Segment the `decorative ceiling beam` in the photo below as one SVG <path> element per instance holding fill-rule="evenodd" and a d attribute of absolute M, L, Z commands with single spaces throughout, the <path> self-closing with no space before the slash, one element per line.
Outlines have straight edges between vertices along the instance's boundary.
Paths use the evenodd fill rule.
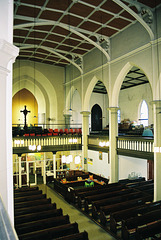
<path fill-rule="evenodd" d="M 34 47 L 39 48 L 40 48 L 45 50 L 58 56 L 64 59 L 72 64 L 79 70 L 82 75 L 83 73 L 83 71 L 81 67 L 80 68 L 80 64 L 75 63 L 73 57 L 72 60 L 69 59 L 61 54 L 57 52 L 51 48 L 37 45 L 24 45 L 26 46 L 22 46 L 18 47 L 21 49 L 19 50 L 23 49 L 36 48 Z"/>
<path fill-rule="evenodd" d="M 96 47 L 98 49 L 106 56 L 108 62 L 109 60 L 110 62 L 110 56 L 108 52 L 106 50 L 108 49 L 104 49 L 99 43 L 95 42 L 83 34 L 78 31 L 78 29 L 76 30 L 71 26 L 61 23 L 59 23 L 55 21 L 44 21 L 38 20 L 38 21 L 30 23 L 16 25 L 15 24 L 14 29 L 19 29 L 28 27 L 49 25 L 58 26 L 67 30 L 77 35 L 88 42 L 89 43 Z M 100 38 L 100 35 L 99 36 Z"/>
<path fill-rule="evenodd" d="M 119 0 L 111 0 L 113 1 L 128 12 L 130 14 L 145 28 L 148 33 L 150 37 L 151 41 L 154 40 L 154 34 L 152 30 L 149 25 L 149 21 L 148 23 L 140 16 L 144 16 L 143 15 L 135 13 L 134 11 L 125 4 Z M 136 6 L 135 1 L 131 2 L 131 1 L 128 2 L 131 4 L 133 4 L 137 9 L 137 5 L 140 3 L 136 2 L 137 4 Z M 146 11 L 148 11 L 147 14 L 150 14 L 150 9 L 147 7 L 148 10 Z M 144 9 L 143 10 L 144 12 Z"/>

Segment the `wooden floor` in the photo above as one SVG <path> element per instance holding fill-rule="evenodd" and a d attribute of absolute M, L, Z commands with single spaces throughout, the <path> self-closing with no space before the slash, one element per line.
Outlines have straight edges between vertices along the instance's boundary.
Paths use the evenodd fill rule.
<path fill-rule="evenodd" d="M 89 240 L 114 240 L 115 238 L 108 233 L 94 222 L 87 217 L 73 206 L 65 201 L 61 196 L 47 186 L 43 184 L 39 185 L 38 185 L 40 190 L 47 194 L 47 198 L 51 198 L 52 200 L 53 203 L 54 201 L 57 205 L 57 208 L 62 208 L 63 212 L 63 214 L 68 214 L 70 218 L 70 222 L 72 223 L 76 222 L 78 223 L 78 227 L 80 232 L 84 231 L 84 230 L 88 232 Z"/>

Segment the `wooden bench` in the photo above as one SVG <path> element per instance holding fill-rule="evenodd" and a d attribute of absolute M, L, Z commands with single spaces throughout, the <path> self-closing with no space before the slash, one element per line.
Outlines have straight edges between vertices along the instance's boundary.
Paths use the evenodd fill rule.
<path fill-rule="evenodd" d="M 57 240 L 88 240 L 89 238 L 88 239 L 88 234 L 85 230 L 84 232 L 78 233 L 77 233 L 70 235 L 58 238 Z"/>
<path fill-rule="evenodd" d="M 109 213 L 110 215 L 113 211 L 114 212 L 130 208 L 137 206 L 143 205 L 146 201 L 147 202 L 151 201 L 151 197 L 149 196 L 145 196 L 147 197 L 137 198 L 133 200 L 130 200 L 119 203 L 111 204 L 109 206 L 109 204 L 105 206 L 101 206 L 100 209 L 100 213 L 99 218 L 100 216 L 100 221 L 102 225 L 106 225 L 107 221 L 109 218 Z"/>
<path fill-rule="evenodd" d="M 52 209 L 45 211 L 33 213 L 17 216 L 15 216 L 15 225 L 22 223 L 34 221 L 47 218 L 54 217 L 54 216 L 58 216 L 62 215 L 62 210 L 61 208 L 59 209 Z"/>
<path fill-rule="evenodd" d="M 133 238 L 136 234 L 136 228 L 137 228 L 146 224 L 154 222 L 158 220 L 161 220 L 161 209 L 155 209 L 157 210 L 150 211 L 143 214 L 139 216 L 139 215 L 135 217 L 132 217 L 128 219 L 124 220 L 122 220 L 122 238 L 125 239 L 130 239 L 132 235 Z"/>
<path fill-rule="evenodd" d="M 119 190 L 121 190 L 127 188 L 122 185 L 118 185 L 113 187 L 109 186 L 111 187 L 108 186 L 111 184 L 107 185 L 103 188 L 98 189 L 96 190 L 78 193 L 77 195 L 78 201 L 77 200 L 78 204 L 78 207 L 81 208 L 82 208 L 83 203 L 84 203 L 86 198 L 88 197 L 90 198 L 91 196 L 95 196 L 100 194 L 112 192 Z"/>
<path fill-rule="evenodd" d="M 40 194 L 38 195 L 34 195 L 26 196 L 22 197 L 14 198 L 14 202 L 15 204 L 18 203 L 28 201 L 38 200 L 39 199 L 46 198 L 46 194 Z"/>
<path fill-rule="evenodd" d="M 107 199 L 112 197 L 124 195 L 134 192 L 136 190 L 130 189 L 122 189 L 118 191 L 108 191 L 107 193 L 103 193 L 96 195 L 88 196 L 84 198 L 85 204 L 84 203 L 85 211 L 86 212 L 88 213 L 90 209 L 90 207 L 92 203 L 93 202 L 99 200 Z"/>
<path fill-rule="evenodd" d="M 67 194 L 66 198 L 71 202 L 75 204 L 77 203 L 78 197 L 80 195 L 84 193 L 92 192 L 96 190 L 103 189 L 108 187 L 112 187 L 113 185 L 113 187 L 118 185 L 121 186 L 121 184 L 117 183 L 111 183 L 113 184 L 99 185 L 95 185 L 94 187 L 90 188 L 86 188 L 86 187 L 79 189 L 75 189 L 71 187 L 69 187 L 67 193 L 65 194 Z"/>
<path fill-rule="evenodd" d="M 14 193 L 22 192 L 31 191 L 39 190 L 39 187 L 22 187 L 20 188 L 14 189 Z"/>
<path fill-rule="evenodd" d="M 15 217 L 18 216 L 32 213 L 39 212 L 46 210 L 52 209 L 56 209 L 56 203 L 48 203 L 50 204 L 46 204 L 35 206 L 27 207 L 25 208 L 15 209 L 14 214 Z"/>
<path fill-rule="evenodd" d="M 136 230 L 136 234 L 135 238 L 138 240 L 140 240 L 148 238 L 156 239 L 160 240 L 161 238 L 161 237 L 154 236 L 157 234 L 161 234 L 161 220 L 157 220 L 159 221 L 156 221 L 148 225 L 141 227 L 137 227 Z"/>
<path fill-rule="evenodd" d="M 36 200 L 32 201 L 30 201 L 15 203 L 14 205 L 14 209 L 18 209 L 27 207 L 36 206 L 44 204 L 51 203 L 51 198 L 46 199 L 48 198 L 43 198 L 41 199 Z"/>
<path fill-rule="evenodd" d="M 16 225 L 16 231 L 18 235 L 20 235 L 22 234 L 36 231 L 48 228 L 62 225 L 70 223 L 69 220 L 69 216 L 67 215 L 63 215 L 61 216 L 57 216 L 49 218 L 42 219 L 30 222 L 20 224 Z"/>
<path fill-rule="evenodd" d="M 136 206 L 132 208 L 130 208 L 123 210 L 111 213 L 110 216 L 110 230 L 115 233 L 117 232 L 117 225 L 119 221 L 125 220 L 132 217 L 138 216 L 138 214 L 145 214 L 146 212 L 155 210 L 161 208 L 161 201 L 157 202 L 156 202 L 140 205 L 142 206 Z"/>
<path fill-rule="evenodd" d="M 139 192 L 134 192 L 120 196 L 117 196 L 105 199 L 99 200 L 92 202 L 92 216 L 95 220 L 98 216 L 98 213 L 100 209 L 101 206 L 104 206 L 109 204 L 110 205 L 112 204 L 126 201 L 138 198 L 145 196 L 142 192 L 138 191 Z"/>
<path fill-rule="evenodd" d="M 19 239 L 22 240 L 26 240 L 33 239 L 31 240 L 37 239 L 42 240 L 46 239 L 49 240 L 58 238 L 64 236 L 70 235 L 75 233 L 79 233 L 78 226 L 78 224 L 77 223 L 73 223 L 71 224 L 67 224 L 59 226 L 46 229 L 29 233 L 27 233 L 19 235 Z"/>
<path fill-rule="evenodd" d="M 152 179 L 145 181 L 141 181 L 129 183 L 126 184 L 126 186 L 131 188 L 131 187 L 135 188 L 141 186 L 142 186 L 153 183 L 154 181 Z"/>
<path fill-rule="evenodd" d="M 26 191 L 18 192 L 14 193 L 14 197 L 16 198 L 21 197 L 33 195 L 37 195 L 42 194 L 42 190 L 33 190 L 35 191 L 32 190 L 30 191 Z"/>

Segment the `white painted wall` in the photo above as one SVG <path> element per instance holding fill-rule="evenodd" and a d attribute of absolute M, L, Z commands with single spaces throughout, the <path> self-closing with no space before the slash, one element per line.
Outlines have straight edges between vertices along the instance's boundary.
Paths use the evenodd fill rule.
<path fill-rule="evenodd" d="M 97 151 L 88 150 L 88 157 L 89 159 L 93 159 L 93 164 L 88 164 L 88 171 L 102 176 L 106 178 L 109 178 L 110 176 L 110 164 L 108 162 L 108 153 L 103 153 L 102 151 L 102 160 L 99 160 L 99 152 Z"/>
<path fill-rule="evenodd" d="M 128 174 L 131 174 L 131 172 L 140 173 L 143 178 L 144 176 L 147 180 L 147 161 L 146 159 L 142 159 L 130 157 L 124 156 L 119 155 L 118 157 L 119 165 L 119 180 L 128 178 Z"/>
<path fill-rule="evenodd" d="M 119 100 L 119 105 L 121 113 L 121 120 L 129 118 L 131 122 L 132 121 L 134 121 L 138 122 L 139 125 L 140 123 L 138 119 L 140 118 L 139 114 L 140 104 L 144 99 L 147 102 L 149 111 L 149 124 L 152 124 L 153 122 L 153 111 L 151 101 L 152 103 L 152 93 L 149 82 L 148 84 L 141 85 L 136 87 L 134 87 L 120 91 Z"/>

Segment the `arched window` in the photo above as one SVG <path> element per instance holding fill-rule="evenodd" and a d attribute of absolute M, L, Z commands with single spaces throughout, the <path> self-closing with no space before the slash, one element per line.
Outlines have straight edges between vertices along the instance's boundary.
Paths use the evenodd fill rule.
<path fill-rule="evenodd" d="M 148 106 L 145 100 L 143 100 L 141 104 L 140 111 L 140 124 L 143 124 L 145 126 L 143 127 L 148 126 Z"/>

